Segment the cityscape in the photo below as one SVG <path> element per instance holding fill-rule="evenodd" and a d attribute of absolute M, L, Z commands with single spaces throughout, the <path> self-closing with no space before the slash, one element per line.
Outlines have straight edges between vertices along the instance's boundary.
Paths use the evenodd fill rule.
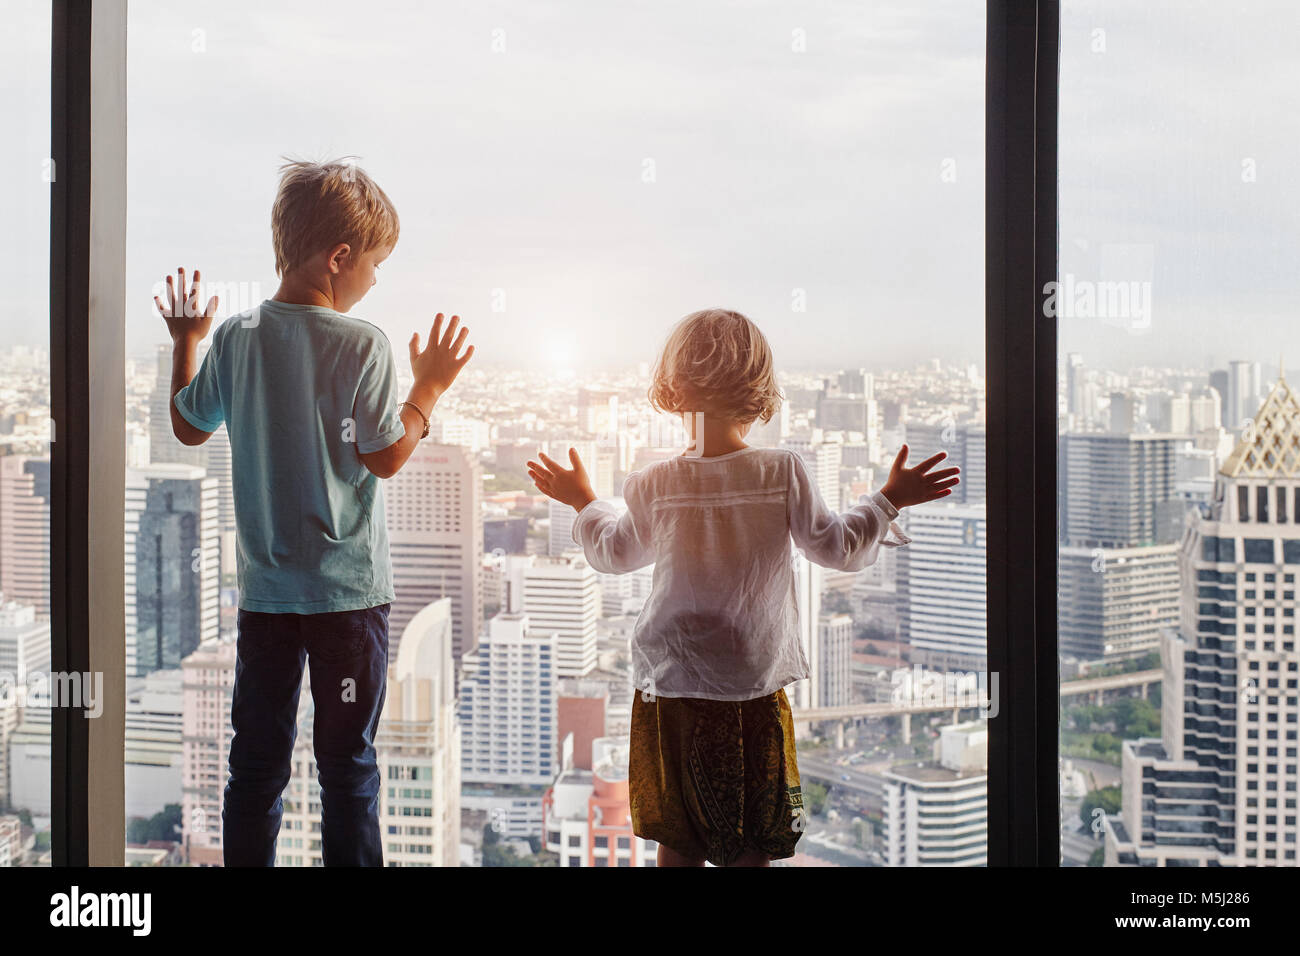
<path fill-rule="evenodd" d="M 1062 864 L 1076 866 L 1295 866 L 1298 696 L 1294 601 L 1300 542 L 1286 527 L 1300 520 L 1300 400 L 1282 377 L 1267 382 L 1257 361 L 1232 361 L 1215 370 L 1092 368 L 1083 353 L 1064 354 L 1058 382 Z M 682 423 L 649 408 L 646 364 L 577 375 L 472 363 L 437 408 L 430 435 L 400 474 L 384 482 L 397 599 L 391 608 L 389 691 L 377 742 L 385 864 L 392 866 L 655 866 L 656 846 L 631 833 L 627 782 L 631 629 L 651 587 L 653 568 L 618 577 L 594 571 L 572 540 L 573 511 L 542 496 L 525 475 L 525 460 L 578 448 L 600 496 L 616 502 L 627 474 L 684 450 Z M 899 520 L 912 541 L 859 573 L 829 571 L 796 556 L 800 635 L 813 676 L 790 686 L 807 820 L 791 866 L 984 866 L 987 861 L 987 717 L 997 709 L 997 675 L 986 672 L 984 378 L 977 364 L 958 368 L 937 359 L 908 369 L 821 368 L 780 375 L 785 401 L 775 419 L 750 431 L 749 444 L 796 449 L 832 508 L 843 509 L 879 488 L 903 442 L 913 464 L 941 450 L 963 475 L 950 499 L 904 510 Z M 222 865 L 221 808 L 229 744 L 237 609 L 230 447 L 223 429 L 198 448 L 174 441 L 167 413 L 171 348 L 164 345 L 127 361 L 125 560 L 127 863 L 153 866 Z M 35 347 L 0 351 L 0 668 L 0 866 L 50 864 L 50 632 L 48 355 Z M 304 693 L 276 864 L 322 866 L 320 793 L 312 757 L 312 697 Z"/>

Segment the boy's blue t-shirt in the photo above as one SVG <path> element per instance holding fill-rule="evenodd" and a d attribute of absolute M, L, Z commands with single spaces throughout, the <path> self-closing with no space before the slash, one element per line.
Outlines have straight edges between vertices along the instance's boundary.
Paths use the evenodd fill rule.
<path fill-rule="evenodd" d="M 211 346 L 192 382 L 177 393 L 174 404 L 192 426 L 211 433 L 225 422 L 231 446 L 240 608 L 251 611 L 306 614 L 361 609 L 395 600 L 381 482 L 360 460 L 359 453 L 377 452 L 402 438 L 406 431 L 399 414 L 395 363 L 389 339 L 377 327 L 326 308 L 267 300 L 252 311 L 230 317 L 214 331 Z"/>

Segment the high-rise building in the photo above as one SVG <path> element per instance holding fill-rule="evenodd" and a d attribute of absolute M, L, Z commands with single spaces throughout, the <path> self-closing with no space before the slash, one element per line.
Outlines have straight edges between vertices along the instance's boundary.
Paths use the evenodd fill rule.
<path fill-rule="evenodd" d="M 460 836 L 460 790 L 459 739 L 454 692 L 453 619 L 451 598 L 442 598 L 421 609 L 408 623 L 399 641 L 400 650 L 390 666 L 388 692 L 374 744 L 381 783 L 378 809 L 385 866 L 457 866 Z M 322 867 L 324 859 L 321 835 L 323 804 L 314 751 L 314 705 L 308 692 L 299 699 L 298 726 L 277 849 L 277 866 Z"/>
<path fill-rule="evenodd" d="M 127 817 L 149 818 L 162 812 L 168 804 L 182 804 L 184 760 L 183 744 L 184 730 L 184 670 L 157 670 L 143 677 L 128 677 L 125 722 L 125 803 Z"/>
<path fill-rule="evenodd" d="M 843 490 L 840 479 L 840 472 L 842 461 L 842 443 L 822 441 L 819 436 L 798 438 L 788 438 L 781 443 L 783 447 L 799 453 L 803 459 L 812 482 L 818 489 L 827 507 L 836 512 L 843 510 Z"/>
<path fill-rule="evenodd" d="M 821 642 L 824 635 L 820 625 L 822 614 L 822 601 L 826 572 L 824 568 L 808 560 L 800 550 L 794 553 L 794 583 L 800 642 L 811 675 L 808 679 L 799 681 L 787 688 L 790 705 L 796 709 L 813 708 L 821 698 L 822 673 L 821 668 L 824 657 L 821 650 Z"/>
<path fill-rule="evenodd" d="M 597 572 L 579 555 L 558 558 L 539 558 L 523 571 L 523 611 L 528 616 L 530 630 L 537 634 L 554 633 L 557 639 L 556 676 L 561 678 L 582 677 L 596 667 L 597 647 L 597 624 L 601 611 L 601 597 Z"/>
<path fill-rule="evenodd" d="M 222 865 L 222 814 L 230 748 L 234 732 L 231 722 L 231 711 L 236 660 L 235 641 L 207 640 L 182 661 L 182 841 L 186 860 L 193 865 Z"/>
<path fill-rule="evenodd" d="M 0 675 L 6 675 L 14 686 L 4 690 L 9 694 L 25 686 L 33 675 L 49 675 L 52 659 L 50 621 L 38 619 L 35 607 L 15 601 L 6 601 L 6 595 L 0 594 Z"/>
<path fill-rule="evenodd" d="M 616 391 L 588 387 L 584 387 L 579 390 L 577 401 L 579 427 L 587 434 L 600 438 L 611 437 L 619 429 L 619 397 Z"/>
<path fill-rule="evenodd" d="M 1069 433 L 1061 435 L 1059 449 L 1060 514 L 1061 544 L 1076 547 L 1128 548 L 1177 542 L 1182 532 L 1185 506 L 1177 494 L 1178 456 L 1193 443 L 1185 436 L 1154 434 Z"/>
<path fill-rule="evenodd" d="M 937 501 L 908 515 L 906 530 L 912 541 L 906 548 L 899 548 L 897 581 L 901 611 L 901 638 L 912 648 L 912 662 L 937 669 L 968 670 L 984 668 L 987 660 L 986 567 L 987 550 L 985 504 L 953 504 Z"/>
<path fill-rule="evenodd" d="M 483 568 L 482 471 L 476 457 L 459 446 L 424 443 L 418 447 L 399 473 L 386 483 L 385 498 L 396 598 L 389 615 L 390 655 L 398 654 L 401 635 L 415 614 L 443 596 L 451 599 L 456 659 L 475 648 L 483 625 Z"/>
<path fill-rule="evenodd" d="M 852 661 L 853 641 L 855 630 L 852 615 L 839 613 L 822 613 L 819 622 L 819 659 L 817 667 L 820 677 L 818 698 L 815 706 L 826 707 L 847 705 L 853 703 Z"/>
<path fill-rule="evenodd" d="M 382 784 L 380 809 L 385 863 L 389 866 L 457 866 L 460 837 L 460 734 L 455 693 L 452 601 L 445 597 L 421 610 L 408 624 L 400 642 L 401 649 L 391 671 L 385 707 L 375 742 Z"/>
<path fill-rule="evenodd" d="M 38 617 L 48 620 L 50 609 L 50 459 L 3 455 L 0 459 L 0 591 L 7 599 L 32 606 Z"/>
<path fill-rule="evenodd" d="M 1139 657 L 1158 649 L 1161 630 L 1177 622 L 1179 597 L 1176 544 L 1131 548 L 1058 548 L 1058 642 L 1061 656 L 1087 661 L 1111 662 Z"/>
<path fill-rule="evenodd" d="M 943 500 L 950 503 L 975 504 L 986 500 L 987 473 L 986 466 L 986 448 L 987 436 L 985 426 L 977 423 L 951 424 L 915 424 L 910 422 L 905 425 L 905 440 L 908 445 L 908 466 L 912 467 L 943 450 L 948 455 L 937 464 L 936 471 L 956 466 L 961 469 L 959 482 Z"/>
<path fill-rule="evenodd" d="M 1226 379 L 1227 389 L 1225 396 L 1224 427 L 1235 434 L 1241 434 L 1247 426 L 1247 418 L 1260 407 L 1261 377 L 1260 363 L 1247 360 L 1234 360 L 1229 362 Z"/>
<path fill-rule="evenodd" d="M 206 469 L 208 453 L 207 443 L 190 447 L 177 440 L 173 432 L 170 408 L 172 400 L 171 379 L 173 357 L 171 344 L 160 344 L 155 347 L 156 368 L 154 384 L 149 403 L 150 417 L 150 462 L 155 463 L 169 463 L 189 465 Z M 197 360 L 201 362 L 211 342 L 206 339 L 200 346 Z"/>
<path fill-rule="evenodd" d="M 217 480 L 206 476 L 202 467 L 183 467 L 175 474 L 148 477 L 144 506 L 139 515 L 135 543 L 135 568 L 136 654 L 138 673 L 175 668 L 204 641 L 217 638 L 220 624 L 218 495 Z"/>
<path fill-rule="evenodd" d="M 546 786 L 553 779 L 557 765 L 556 721 L 558 637 L 552 632 L 539 633 L 531 628 L 527 615 L 502 613 L 490 620 L 488 633 L 475 652 L 463 658 L 459 701 L 462 735 L 462 781 L 469 783 Z"/>
<path fill-rule="evenodd" d="M 978 867 L 987 865 L 987 725 L 980 721 L 941 728 L 937 760 L 897 766 L 886 772 L 883 793 L 884 856 L 887 866 L 927 866 Z"/>
<path fill-rule="evenodd" d="M 1254 417 L 1254 425 L 1220 468 L 1208 516 L 1195 512 L 1179 544 L 1180 603 L 1178 624 L 1162 633 L 1161 662 L 1163 667 L 1161 736 L 1123 742 L 1121 811 L 1105 818 L 1105 861 L 1107 865 L 1170 866 L 1297 866 L 1297 738 L 1300 709 L 1295 600 L 1300 557 L 1300 397 L 1280 378 Z"/>

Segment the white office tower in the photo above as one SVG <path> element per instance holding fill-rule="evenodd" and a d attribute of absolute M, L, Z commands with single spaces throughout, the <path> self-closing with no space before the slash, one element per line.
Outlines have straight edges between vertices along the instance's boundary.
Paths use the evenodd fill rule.
<path fill-rule="evenodd" d="M 837 613 L 821 613 L 819 620 L 818 650 L 819 656 L 818 664 L 814 669 L 818 675 L 818 695 L 815 706 L 826 707 L 847 705 L 853 703 L 852 660 L 854 625 L 852 615 Z"/>
<path fill-rule="evenodd" d="M 1209 430 L 1214 430 L 1222 427 L 1222 397 L 1216 389 L 1211 386 L 1205 386 L 1192 392 L 1190 401 L 1189 422 L 1189 431 L 1194 434 Z"/>
<path fill-rule="evenodd" d="M 843 511 L 843 491 L 840 479 L 840 472 L 843 450 L 840 442 L 828 442 L 817 437 L 809 439 L 786 439 L 781 446 L 797 452 L 803 457 L 811 479 L 819 490 L 827 506 L 834 512 Z"/>
<path fill-rule="evenodd" d="M 29 686 L 38 692 L 51 667 L 51 628 L 48 620 L 38 620 L 33 606 L 4 601 L 0 594 L 0 677 L 8 678 L 8 686 L 0 686 L 0 793 L 0 799 L 17 809 L 26 809 L 34 813 L 48 813 L 50 782 L 50 731 L 48 703 L 38 699 L 28 702 L 26 692 Z"/>
<path fill-rule="evenodd" d="M 457 866 L 460 837 L 460 731 L 455 694 L 451 602 L 444 598 L 421 610 L 407 626 L 395 666 L 391 670 L 384 712 L 375 741 L 382 782 L 380 813 L 386 866 Z"/>
<path fill-rule="evenodd" d="M 505 555 L 500 558 L 499 566 L 501 579 L 501 592 L 500 611 L 508 613 L 524 613 L 525 575 L 536 563 L 538 555 Z"/>
<path fill-rule="evenodd" d="M 463 657 L 460 697 L 462 780 L 466 783 L 532 785 L 543 786 L 552 781 L 557 767 L 556 736 L 557 679 L 554 666 L 558 655 L 558 639 L 553 632 L 541 633 L 531 630 L 527 615 L 502 613 L 491 619 L 487 635 L 475 653 Z"/>
<path fill-rule="evenodd" d="M 906 529 L 913 542 L 898 552 L 898 588 L 901 613 L 901 638 L 912 646 L 912 662 L 942 670 L 981 670 L 987 661 L 986 570 L 986 527 L 984 503 L 957 505 L 934 502 L 909 514 Z"/>
<path fill-rule="evenodd" d="M 0 701 L 0 706 L 13 703 L 21 704 L 19 691 L 28 685 L 28 680 L 36 675 L 49 675 L 51 664 L 51 626 L 48 620 L 38 620 L 34 606 L 7 600 L 8 595 L 0 594 L 0 675 L 6 676 L 12 684 L 9 688 L 0 687 L 8 695 L 13 695 L 13 699 Z"/>
<path fill-rule="evenodd" d="M 573 541 L 572 532 L 577 512 L 570 506 L 549 498 L 549 531 L 547 555 L 558 556 L 570 552 L 583 550 Z"/>
<path fill-rule="evenodd" d="M 182 804 L 184 670 L 160 670 L 143 677 L 128 677 L 125 722 L 125 788 L 127 817 L 149 818 L 163 811 L 168 804 Z"/>
<path fill-rule="evenodd" d="M 19 707 L 13 705 L 0 707 L 0 798 L 9 806 L 11 790 L 10 740 L 19 725 L 21 718 L 21 711 Z"/>
<path fill-rule="evenodd" d="M 181 443 L 174 435 L 170 408 L 172 403 L 171 380 L 173 360 L 173 348 L 171 344 L 160 344 L 155 347 L 156 362 L 154 386 L 150 396 L 150 460 L 154 463 L 173 463 L 186 464 L 197 467 L 207 467 L 208 451 L 206 445 L 188 446 Z M 200 344 L 196 358 L 201 364 L 211 343 L 210 337 Z"/>
<path fill-rule="evenodd" d="M 442 597 L 451 598 L 456 658 L 473 650 L 478 641 L 483 619 L 483 572 L 482 471 L 477 459 L 462 447 L 421 443 L 399 473 L 386 483 L 385 500 L 396 598 L 389 615 L 390 654 L 396 656 L 404 628 L 420 610 Z"/>
<path fill-rule="evenodd" d="M 460 446 L 475 453 L 491 448 L 491 436 L 492 428 L 489 423 L 481 420 L 441 415 L 436 412 L 430 422 L 430 438 L 434 443 Z"/>
<path fill-rule="evenodd" d="M 10 734 L 8 744 L 9 784 L 8 801 L 13 810 L 27 810 L 35 817 L 49 816 L 51 809 L 51 710 L 48 701 L 29 701 L 19 714 L 18 725 Z"/>
<path fill-rule="evenodd" d="M 33 458 L 22 456 L 0 456 L 0 591 L 10 600 L 33 606 L 38 617 L 48 619 L 50 612 L 50 462 L 48 458 Z"/>
<path fill-rule="evenodd" d="M 1215 495 L 1208 517 L 1195 512 L 1179 544 L 1180 600 L 1178 625 L 1162 634 L 1161 659 L 1163 669 L 1161 739 L 1145 738 L 1123 742 L 1121 811 L 1105 819 L 1106 865 L 1171 866 L 1297 866 L 1297 726 L 1300 720 L 1297 686 L 1300 658 L 1296 645 L 1296 595 L 1300 556 L 1300 399 L 1284 380 L 1277 381 L 1254 417 L 1255 427 L 1240 441 L 1218 472 Z"/>
<path fill-rule="evenodd" d="M 883 804 L 884 854 L 887 866 L 923 866 L 978 867 L 987 865 L 987 725 L 980 720 L 941 728 L 935 761 L 897 766 L 885 773 L 882 790 Z"/>
<path fill-rule="evenodd" d="M 1259 397 L 1261 382 L 1261 371 L 1259 363 L 1246 360 L 1236 360 L 1228 362 L 1228 390 L 1225 400 L 1226 407 L 1225 412 L 1224 427 L 1234 434 L 1240 434 L 1247 426 L 1247 417 L 1259 408 Z"/>
<path fill-rule="evenodd" d="M 575 767 L 573 759 L 573 737 L 569 734 L 562 745 L 561 770 L 543 800 L 544 848 L 558 855 L 562 867 L 632 867 L 657 865 L 657 843 L 641 839 L 632 832 L 628 780 L 629 746 L 627 740 L 604 737 L 592 740 L 592 770 Z"/>
<path fill-rule="evenodd" d="M 208 640 L 182 661 L 182 785 L 181 790 L 183 849 L 187 862 L 193 865 L 223 865 L 221 813 L 228 776 L 228 759 L 233 732 L 231 710 L 237 648 L 233 641 Z"/>
<path fill-rule="evenodd" d="M 599 437 L 610 437 L 619 429 L 619 401 L 618 394 L 615 390 L 584 387 L 579 389 L 577 400 L 578 419 L 579 427 L 588 434 Z"/>
<path fill-rule="evenodd" d="M 597 572 L 579 555 L 569 557 L 541 558 L 524 570 L 524 613 L 528 616 L 530 630 L 535 634 L 554 633 L 557 639 L 556 676 L 563 678 L 584 676 L 595 668 L 597 656 L 597 624 L 601 611 L 601 596 Z"/>
<path fill-rule="evenodd" d="M 0 815 L 0 869 L 18 866 L 23 854 L 21 835 L 22 829 L 22 819 L 15 814 Z"/>
<path fill-rule="evenodd" d="M 1062 547 L 1058 549 L 1058 635 L 1060 656 L 1085 661 L 1117 662 L 1141 657 L 1158 648 L 1161 630 L 1176 623 L 1179 607 L 1177 544 L 1130 548 Z"/>
<path fill-rule="evenodd" d="M 825 569 L 807 560 L 801 551 L 796 551 L 793 557 L 795 572 L 795 594 L 801 645 L 809 666 L 810 679 L 797 681 L 785 689 L 792 708 L 808 708 L 817 706 L 822 694 L 822 662 L 821 597 L 824 589 Z"/>

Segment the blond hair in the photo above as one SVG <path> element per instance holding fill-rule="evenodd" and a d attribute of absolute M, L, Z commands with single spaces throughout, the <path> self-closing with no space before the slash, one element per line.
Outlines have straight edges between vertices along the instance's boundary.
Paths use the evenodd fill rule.
<path fill-rule="evenodd" d="M 390 247 L 396 243 L 399 231 L 399 220 L 394 206 L 382 189 L 349 157 L 322 163 L 294 160 L 285 157 L 286 161 L 280 168 L 281 176 L 272 212 L 272 233 L 277 276 L 303 265 L 312 256 L 341 243 L 348 243 L 355 257 L 370 249 Z"/>
<path fill-rule="evenodd" d="M 783 399 L 776 380 L 772 353 L 766 338 L 754 323 L 742 314 L 725 309 L 707 309 L 687 315 L 673 328 L 656 363 L 647 397 L 656 410 L 673 413 L 702 412 L 738 423 L 769 422 Z"/>

